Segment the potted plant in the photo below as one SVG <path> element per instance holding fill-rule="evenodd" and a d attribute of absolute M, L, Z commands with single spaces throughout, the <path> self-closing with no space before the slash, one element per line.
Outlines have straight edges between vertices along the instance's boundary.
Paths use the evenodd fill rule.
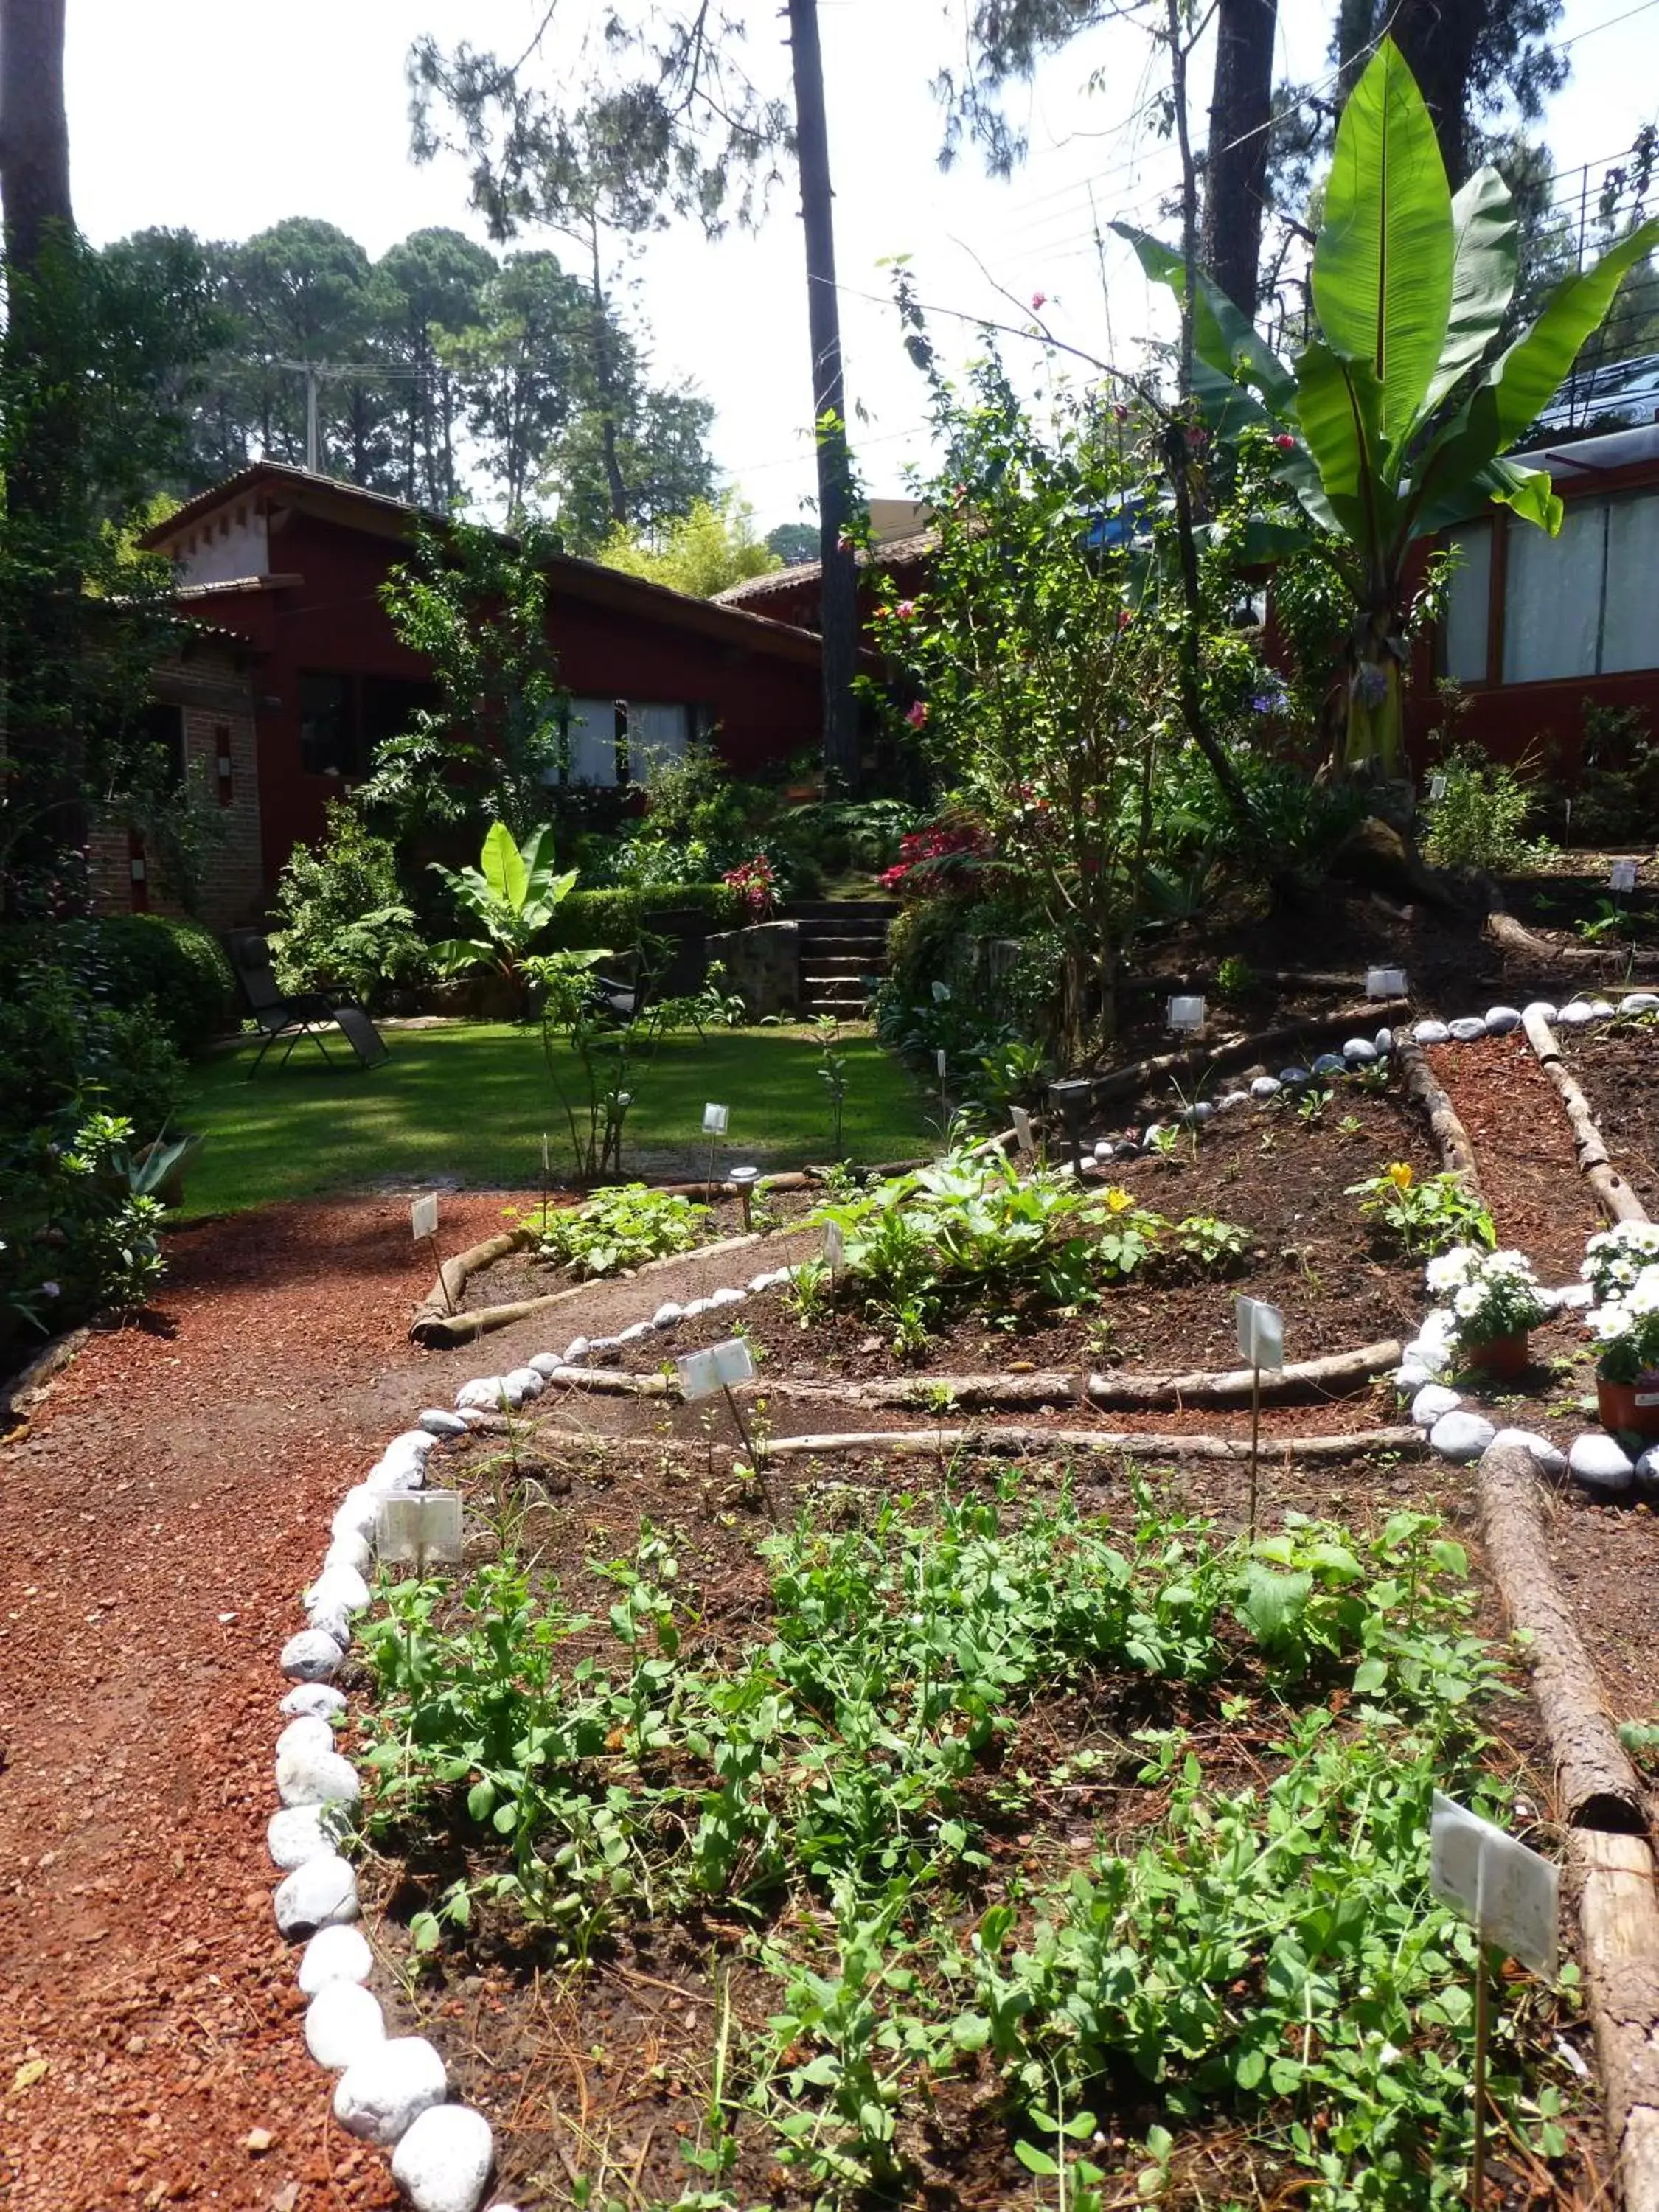
<path fill-rule="evenodd" d="M 1626 1222 L 1592 1235 L 1587 1241 L 1580 1278 L 1591 1286 L 1595 1304 L 1598 1307 L 1622 1300 L 1645 1268 L 1659 1264 L 1659 1224 Z"/>
<path fill-rule="evenodd" d="M 1551 1311 L 1528 1259 L 1518 1251 L 1483 1251 L 1469 1246 L 1459 1246 L 1428 1262 L 1426 1275 L 1430 1291 L 1449 1300 L 1452 1316 L 1451 1339 L 1465 1365 L 1495 1377 L 1513 1378 L 1523 1373 L 1529 1362 L 1528 1334 Z"/>
<path fill-rule="evenodd" d="M 1598 1349 L 1596 1382 L 1599 1413 L 1604 1427 L 1646 1437 L 1659 1437 L 1659 1264 L 1643 1267 L 1629 1285 L 1589 1312 L 1585 1322 Z"/>

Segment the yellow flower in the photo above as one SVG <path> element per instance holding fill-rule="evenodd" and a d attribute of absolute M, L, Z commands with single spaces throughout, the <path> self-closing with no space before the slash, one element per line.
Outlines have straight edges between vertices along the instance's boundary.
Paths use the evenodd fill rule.
<path fill-rule="evenodd" d="M 1105 1192 L 1105 1200 L 1109 1212 L 1115 1215 L 1130 1208 L 1133 1203 L 1132 1194 L 1120 1187 L 1111 1187 Z"/>
<path fill-rule="evenodd" d="M 1408 1163 L 1396 1162 L 1390 1164 L 1387 1170 L 1387 1177 L 1400 1192 L 1403 1193 L 1411 1187 L 1414 1180 L 1414 1170 Z"/>

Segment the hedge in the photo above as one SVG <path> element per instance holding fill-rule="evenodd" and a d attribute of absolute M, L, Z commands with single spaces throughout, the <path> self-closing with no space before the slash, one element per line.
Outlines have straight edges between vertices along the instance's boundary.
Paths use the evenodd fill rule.
<path fill-rule="evenodd" d="M 596 947 L 617 953 L 631 948 L 644 928 L 662 929 L 665 921 L 689 920 L 693 927 L 711 933 L 737 928 L 747 917 L 741 894 L 722 883 L 641 888 L 625 887 L 574 890 L 562 903 L 549 933 L 550 943 L 572 948 Z"/>
<path fill-rule="evenodd" d="M 76 961 L 81 945 L 102 970 L 102 994 L 116 1007 L 127 1011 L 149 1000 L 178 1050 L 189 1054 L 236 1024 L 237 990 L 228 957 L 213 934 L 200 925 L 149 915 L 106 916 L 82 923 L 9 925 L 0 928 L 0 989 L 9 988 L 25 962 L 43 956 L 65 964 Z"/>

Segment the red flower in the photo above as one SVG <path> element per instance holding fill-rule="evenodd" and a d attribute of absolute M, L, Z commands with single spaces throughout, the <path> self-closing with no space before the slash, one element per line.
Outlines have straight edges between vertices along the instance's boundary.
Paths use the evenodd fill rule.
<path fill-rule="evenodd" d="M 837 538 L 837 550 L 844 554 L 855 551 L 855 544 L 854 539 L 843 532 Z"/>
<path fill-rule="evenodd" d="M 897 603 L 894 611 L 899 620 L 907 621 L 914 618 L 917 611 L 916 605 L 913 600 L 904 599 Z"/>
<path fill-rule="evenodd" d="M 1039 312 L 1046 303 L 1047 295 L 1039 289 L 1032 295 L 1031 305 L 1033 312 Z"/>
<path fill-rule="evenodd" d="M 905 718 L 911 727 L 919 731 L 926 726 L 929 718 L 929 708 L 926 702 L 917 701 L 911 705 Z"/>
<path fill-rule="evenodd" d="M 1126 629 L 1133 621 L 1133 611 L 1126 606 L 1119 609 L 1117 616 L 1117 626 L 1120 630 Z"/>
<path fill-rule="evenodd" d="M 1278 449 L 1286 452 L 1294 450 L 1297 441 L 1292 434 L 1286 433 L 1282 433 L 1276 435 L 1273 441 Z"/>
<path fill-rule="evenodd" d="M 775 875 L 770 863 L 764 854 L 757 854 L 755 858 L 725 873 L 723 881 L 738 892 L 750 920 L 762 921 L 773 910 Z"/>

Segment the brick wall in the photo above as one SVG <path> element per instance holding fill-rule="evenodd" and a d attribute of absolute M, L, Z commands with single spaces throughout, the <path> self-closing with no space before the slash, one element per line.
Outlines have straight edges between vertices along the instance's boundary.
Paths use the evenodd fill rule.
<path fill-rule="evenodd" d="M 211 833 L 204 858 L 196 919 L 219 931 L 260 921 L 265 904 L 260 836 L 253 698 L 246 648 L 238 641 L 195 635 L 155 670 L 152 685 L 158 705 L 182 734 L 184 773 L 208 808 Z M 185 908 L 138 830 L 112 817 L 94 826 L 88 843 L 94 902 L 100 912 L 147 911 L 177 917 Z"/>

